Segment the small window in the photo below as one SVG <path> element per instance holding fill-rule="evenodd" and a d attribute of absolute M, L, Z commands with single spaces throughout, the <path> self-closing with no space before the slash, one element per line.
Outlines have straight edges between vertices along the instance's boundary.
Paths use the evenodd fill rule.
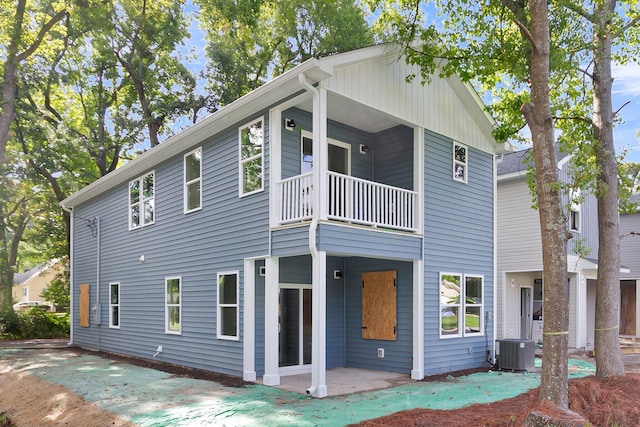
<path fill-rule="evenodd" d="M 484 307 L 483 293 L 484 285 L 483 275 L 462 275 L 458 273 L 440 273 L 440 338 L 483 335 L 484 321 L 483 317 Z"/>
<path fill-rule="evenodd" d="M 218 283 L 217 302 L 217 338 L 222 339 L 239 340 L 239 289 L 238 272 L 231 272 L 229 273 L 219 273 L 217 279 Z"/>
<path fill-rule="evenodd" d="M 134 229 L 153 224 L 155 219 L 155 193 L 154 189 L 155 185 L 154 171 L 129 182 L 129 228 Z"/>
<path fill-rule="evenodd" d="M 239 132 L 239 148 L 240 154 L 239 159 L 240 165 L 239 169 L 240 177 L 240 196 L 251 194 L 263 190 L 263 145 L 264 141 L 263 128 L 263 120 L 259 119 L 241 128 Z"/>
<path fill-rule="evenodd" d="M 201 147 L 191 152 L 186 154 L 184 158 L 184 212 L 187 213 L 201 209 L 202 203 L 202 149 Z"/>
<path fill-rule="evenodd" d="M 453 145 L 453 179 L 460 182 L 467 183 L 468 169 L 468 148 L 460 143 L 454 142 Z"/>
<path fill-rule="evenodd" d="M 181 278 L 178 277 L 165 278 L 166 288 L 166 296 L 165 303 L 166 307 L 165 316 L 165 331 L 169 334 L 181 334 Z"/>
<path fill-rule="evenodd" d="M 120 328 L 120 284 L 116 282 L 109 284 L 109 292 L 110 296 L 109 301 L 109 328 Z"/>
<path fill-rule="evenodd" d="M 581 224 L 580 217 L 582 198 L 581 194 L 580 189 L 572 189 L 570 193 L 569 219 L 569 227 L 570 231 L 575 232 L 580 232 L 580 226 Z"/>
<path fill-rule="evenodd" d="M 23 300 L 27 300 L 28 298 L 28 286 L 27 288 L 26 286 L 22 288 L 22 294 Z"/>

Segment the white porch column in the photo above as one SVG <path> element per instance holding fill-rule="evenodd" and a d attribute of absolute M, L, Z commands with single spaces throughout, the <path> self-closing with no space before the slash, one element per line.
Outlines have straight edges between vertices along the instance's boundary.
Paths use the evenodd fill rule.
<path fill-rule="evenodd" d="M 279 365 L 278 313 L 279 270 L 279 257 L 267 257 L 265 261 L 265 269 L 266 273 L 265 282 L 265 357 L 265 370 L 263 378 L 263 384 L 269 386 L 275 386 L 280 384 Z"/>
<path fill-rule="evenodd" d="M 422 260 L 414 260 L 413 263 L 413 368 L 411 372 L 411 378 L 415 380 L 422 380 L 424 377 L 424 269 Z"/>
<path fill-rule="evenodd" d="M 312 258 L 313 265 L 312 270 L 312 347 L 311 386 L 306 392 L 314 397 L 321 398 L 327 396 L 326 373 L 326 251 L 318 251 L 317 255 Z"/>
<path fill-rule="evenodd" d="M 245 259 L 244 264 L 244 288 L 243 325 L 243 381 L 256 381 L 255 360 L 255 260 L 251 260 Z"/>
<path fill-rule="evenodd" d="M 313 153 L 319 153 L 314 156 L 313 175 L 313 183 L 316 189 L 315 194 L 314 207 L 317 205 L 318 209 L 314 209 L 313 215 L 320 220 L 326 220 L 328 212 L 328 188 L 327 184 L 328 158 L 327 125 L 327 92 L 325 88 L 321 87 L 317 89 L 317 95 L 314 96 L 313 115 Z"/>

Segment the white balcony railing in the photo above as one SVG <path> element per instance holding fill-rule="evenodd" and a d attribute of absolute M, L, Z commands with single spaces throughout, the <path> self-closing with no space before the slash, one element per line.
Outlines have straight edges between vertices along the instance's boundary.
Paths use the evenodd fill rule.
<path fill-rule="evenodd" d="M 327 205 L 327 217 L 330 219 L 376 227 L 388 228 L 409 231 L 417 231 L 417 218 L 418 196 L 416 192 L 332 172 L 328 172 L 327 179 L 329 199 Z M 280 210 L 279 223 L 283 224 L 311 219 L 313 214 L 312 203 L 312 174 L 306 174 L 284 180 L 279 183 L 279 202 Z"/>

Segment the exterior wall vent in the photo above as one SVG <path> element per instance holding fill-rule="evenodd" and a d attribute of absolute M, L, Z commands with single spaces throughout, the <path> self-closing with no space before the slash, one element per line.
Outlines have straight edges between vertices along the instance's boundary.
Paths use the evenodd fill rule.
<path fill-rule="evenodd" d="M 518 339 L 502 339 L 496 341 L 496 358 L 498 367 L 503 370 L 524 371 L 530 371 L 534 370 L 535 364 L 535 345 L 532 340 Z"/>

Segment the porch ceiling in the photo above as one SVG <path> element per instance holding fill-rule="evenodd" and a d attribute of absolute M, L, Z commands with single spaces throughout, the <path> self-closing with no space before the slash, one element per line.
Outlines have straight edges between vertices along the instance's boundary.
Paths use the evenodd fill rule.
<path fill-rule="evenodd" d="M 401 123 L 395 120 L 382 112 L 378 111 L 352 100 L 329 91 L 328 96 L 328 118 L 332 120 L 366 132 L 375 133 L 397 126 Z M 312 99 L 308 98 L 296 107 L 303 109 L 308 112 L 312 112 Z"/>

